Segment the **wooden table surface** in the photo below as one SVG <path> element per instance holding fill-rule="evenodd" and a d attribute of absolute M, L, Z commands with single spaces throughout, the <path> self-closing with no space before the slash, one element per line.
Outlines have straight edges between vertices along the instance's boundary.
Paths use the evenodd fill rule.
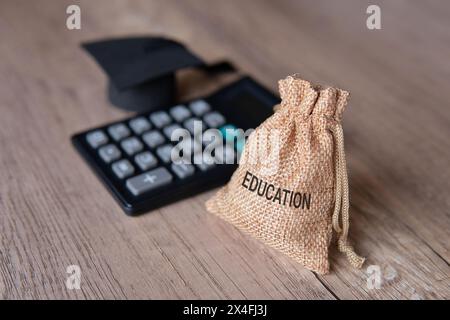
<path fill-rule="evenodd" d="M 446 1 L 374 1 L 381 6 L 382 30 L 367 30 L 366 23 L 368 1 L 214 1 L 120 1 L 33 1 L 1 0 L 0 8 L 0 297 L 7 299 L 137 298 L 266 299 L 450 299 L 450 86 L 450 3 Z M 332 269 L 330 275 L 318 276 L 205 211 L 204 204 L 214 190 L 136 218 L 126 216 L 75 151 L 69 140 L 70 134 L 130 115 L 110 107 L 105 94 L 105 77 L 93 60 L 80 50 L 79 42 L 107 37 L 160 34 L 181 40 L 210 62 L 224 57 L 230 59 L 240 68 L 276 92 L 279 79 L 296 72 L 317 83 L 334 84 L 351 91 L 352 98 L 344 119 L 345 138 L 351 189 L 351 238 L 358 252 L 369 258 L 363 270 L 353 270 L 332 245 Z M 73 3 L 81 6 L 82 30 L 66 29 L 66 6 Z M 81 271 L 81 290 L 66 289 L 66 267 L 79 264 Z M 379 289 L 369 287 L 367 269 L 371 264 L 380 267 L 382 283 Z M 182 96 L 201 94 L 198 82 L 190 80 L 182 85 Z"/>

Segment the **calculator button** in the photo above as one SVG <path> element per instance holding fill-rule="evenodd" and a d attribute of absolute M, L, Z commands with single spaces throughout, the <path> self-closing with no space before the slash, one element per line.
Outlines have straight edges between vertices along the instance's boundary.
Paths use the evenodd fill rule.
<path fill-rule="evenodd" d="M 86 135 L 86 139 L 89 144 L 92 148 L 96 148 L 108 142 L 108 138 L 105 133 L 101 130 L 96 130 L 92 132 L 91 132 Z"/>
<path fill-rule="evenodd" d="M 151 129 L 151 125 L 149 121 L 145 118 L 143 117 L 140 117 L 130 120 L 129 124 L 133 131 L 138 135 L 146 131 Z"/>
<path fill-rule="evenodd" d="M 172 121 L 169 115 L 164 111 L 157 111 L 159 112 L 155 112 L 150 115 L 150 119 L 157 128 L 161 128 L 171 123 Z"/>
<path fill-rule="evenodd" d="M 122 159 L 112 164 L 112 169 L 118 178 L 122 179 L 127 177 L 133 174 L 134 172 L 134 168 L 131 163 L 127 160 L 126 159 Z"/>
<path fill-rule="evenodd" d="M 191 118 L 186 120 L 185 120 L 183 124 L 186 129 L 192 134 L 196 133 L 195 132 L 195 128 L 200 134 L 205 128 L 205 127 L 202 121 L 198 118 Z"/>
<path fill-rule="evenodd" d="M 167 169 L 163 167 L 155 169 L 129 179 L 126 182 L 126 186 L 133 195 L 137 196 L 146 192 L 157 188 L 164 185 L 168 184 L 172 181 L 173 177 Z"/>
<path fill-rule="evenodd" d="M 171 144 L 167 144 L 160 147 L 156 150 L 157 155 L 161 158 L 162 161 L 166 163 L 170 163 L 171 161 L 171 154 L 173 146 Z"/>
<path fill-rule="evenodd" d="M 228 124 L 223 126 L 219 129 L 225 141 L 233 141 L 241 136 L 242 136 L 242 131 L 237 129 L 234 125 Z"/>
<path fill-rule="evenodd" d="M 206 171 L 214 167 L 216 165 L 212 164 L 200 163 L 201 164 L 197 164 L 197 167 L 202 171 Z"/>
<path fill-rule="evenodd" d="M 157 160 L 155 156 L 150 152 L 149 151 L 145 151 L 145 152 L 140 153 L 135 156 L 135 161 L 141 170 L 147 170 L 157 165 Z"/>
<path fill-rule="evenodd" d="M 174 173 L 179 177 L 177 178 L 183 179 L 194 174 L 195 170 L 194 166 L 191 164 L 186 164 L 182 163 L 178 164 L 172 163 L 171 168 Z"/>
<path fill-rule="evenodd" d="M 216 129 L 212 130 L 210 129 L 201 134 L 201 140 L 203 144 L 205 147 L 211 145 L 211 147 L 213 147 L 219 144 L 223 144 L 224 143 L 224 139 L 221 133 Z"/>
<path fill-rule="evenodd" d="M 229 146 L 224 146 L 221 151 L 220 153 L 220 149 L 216 149 L 216 151 L 214 157 L 216 161 L 216 163 L 221 164 L 234 164 L 235 162 L 235 152 L 234 148 L 228 147 Z"/>
<path fill-rule="evenodd" d="M 239 155 L 241 154 L 245 145 L 245 134 L 242 129 L 237 129 L 234 125 L 228 124 L 224 126 L 223 126 L 219 129 L 223 137 L 224 137 L 224 141 L 229 142 L 235 143 L 235 146 L 237 151 Z"/>
<path fill-rule="evenodd" d="M 154 148 L 164 143 L 165 140 L 163 136 L 159 131 L 153 130 L 143 135 L 142 138 L 144 141 L 150 148 Z"/>
<path fill-rule="evenodd" d="M 198 100 L 190 103 L 190 108 L 193 113 L 197 116 L 201 116 L 206 113 L 210 111 L 211 109 L 210 105 L 205 101 L 203 100 Z"/>
<path fill-rule="evenodd" d="M 176 121 L 181 122 L 190 117 L 191 116 L 191 112 L 186 107 L 182 105 L 180 105 L 173 107 L 170 111 L 171 116 L 176 120 Z"/>
<path fill-rule="evenodd" d="M 110 162 L 118 159 L 121 157 L 121 153 L 119 149 L 114 145 L 113 144 L 109 144 L 109 145 L 104 146 L 99 149 L 99 153 L 100 157 L 107 163 L 111 163 Z"/>
<path fill-rule="evenodd" d="M 222 115 L 218 112 L 214 111 L 207 114 L 203 117 L 204 120 L 207 125 L 212 128 L 217 128 L 225 124 L 225 119 L 223 115 Z"/>
<path fill-rule="evenodd" d="M 163 131 L 166 136 L 170 141 L 172 136 L 172 135 L 174 131 L 178 129 L 182 129 L 183 128 L 179 125 L 177 124 L 173 124 L 164 128 Z"/>
<path fill-rule="evenodd" d="M 176 150 L 182 150 L 189 151 L 189 155 L 193 153 L 192 152 L 196 153 L 202 151 L 202 146 L 201 142 L 194 138 L 187 136 L 189 137 L 184 137 L 181 141 L 177 143 L 174 147 Z"/>
<path fill-rule="evenodd" d="M 214 167 L 215 165 L 215 161 L 214 157 L 210 156 L 211 155 L 203 154 L 199 153 L 194 156 L 194 162 L 201 171 L 206 171 Z M 196 157 L 198 157 L 198 161 L 197 162 Z"/>
<path fill-rule="evenodd" d="M 110 126 L 108 129 L 109 134 L 112 136 L 114 140 L 118 141 L 130 135 L 130 131 L 126 125 L 120 123 Z"/>
<path fill-rule="evenodd" d="M 124 150 L 128 155 L 132 155 L 142 150 L 143 149 L 143 145 L 139 140 L 139 139 L 135 137 L 131 137 L 126 139 L 121 142 L 121 145 Z"/>

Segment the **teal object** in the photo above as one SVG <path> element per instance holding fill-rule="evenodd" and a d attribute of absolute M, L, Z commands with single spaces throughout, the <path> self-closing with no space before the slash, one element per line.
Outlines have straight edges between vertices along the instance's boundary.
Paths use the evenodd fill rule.
<path fill-rule="evenodd" d="M 237 132 L 236 134 L 237 127 L 231 124 L 227 124 L 227 125 L 222 126 L 219 130 L 224 138 L 225 141 L 229 141 L 234 139 L 235 136 L 236 138 Z"/>
<path fill-rule="evenodd" d="M 245 144 L 245 138 L 241 131 L 235 126 L 231 124 L 228 124 L 223 126 L 219 129 L 224 139 L 224 141 L 236 141 L 235 144 L 236 149 L 239 154 L 243 151 Z"/>
<path fill-rule="evenodd" d="M 245 145 L 245 138 L 243 137 L 240 138 L 239 137 L 236 143 L 236 149 L 239 154 L 241 154 L 244 149 Z"/>

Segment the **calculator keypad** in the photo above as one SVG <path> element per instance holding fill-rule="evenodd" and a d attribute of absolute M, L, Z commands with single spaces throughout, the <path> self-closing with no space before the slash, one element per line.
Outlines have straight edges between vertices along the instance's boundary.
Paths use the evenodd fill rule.
<path fill-rule="evenodd" d="M 177 151 L 181 150 L 189 152 L 189 156 L 190 155 L 194 153 L 202 152 L 202 144 L 196 139 L 194 137 L 188 136 L 183 139 L 174 146 L 174 147 Z"/>
<path fill-rule="evenodd" d="M 195 170 L 194 166 L 192 164 L 176 163 L 172 163 L 171 167 L 173 172 L 179 177 L 177 178 L 183 179 L 194 174 Z"/>
<path fill-rule="evenodd" d="M 137 137 L 131 137 L 122 141 L 121 144 L 122 149 L 129 155 L 132 155 L 142 150 L 143 149 L 143 145 Z"/>
<path fill-rule="evenodd" d="M 156 149 L 157 154 L 162 161 L 166 163 L 170 163 L 171 161 L 171 154 L 173 146 L 170 144 L 166 144 Z"/>
<path fill-rule="evenodd" d="M 143 135 L 142 138 L 147 145 L 151 148 L 155 148 L 165 142 L 165 138 L 164 137 L 160 132 L 161 131 L 154 130 L 149 132 L 148 132 Z"/>
<path fill-rule="evenodd" d="M 183 128 L 180 125 L 176 124 L 171 124 L 163 129 L 163 131 L 167 139 L 171 140 L 172 135 L 175 130 Z"/>
<path fill-rule="evenodd" d="M 131 193 L 136 196 L 170 183 L 173 178 L 172 174 L 164 167 L 161 167 L 145 173 L 144 173 L 129 179 L 126 182 L 126 186 Z"/>
<path fill-rule="evenodd" d="M 159 111 L 151 114 L 150 117 L 151 120 L 156 127 L 160 129 L 166 126 L 172 122 L 172 121 L 168 113 L 164 111 Z"/>
<path fill-rule="evenodd" d="M 121 153 L 117 146 L 113 144 L 109 144 L 109 145 L 104 146 L 99 149 L 99 154 L 102 159 L 107 163 L 111 163 L 110 162 L 118 159 L 121 157 Z"/>
<path fill-rule="evenodd" d="M 202 144 L 202 133 L 209 128 L 219 128 L 226 123 L 225 117 L 217 111 L 212 110 L 211 106 L 203 100 L 192 102 L 189 106 L 177 105 L 167 111 L 157 111 L 145 116 L 138 116 L 129 120 L 110 125 L 103 129 L 99 129 L 89 132 L 85 136 L 86 141 L 112 173 L 113 177 L 121 183 L 128 192 L 134 196 L 138 196 L 169 184 L 176 180 L 185 180 L 199 173 L 207 171 L 216 166 L 215 161 L 229 159 L 227 153 L 214 155 L 202 155 L 207 143 Z M 182 129 L 181 135 L 173 135 L 176 129 Z M 214 143 L 219 143 L 219 137 L 215 137 Z M 219 134 L 216 130 L 215 135 Z"/>
<path fill-rule="evenodd" d="M 108 138 L 105 133 L 101 130 L 96 130 L 92 132 L 91 132 L 86 135 L 86 139 L 89 144 L 92 148 L 96 148 L 108 142 Z"/>
<path fill-rule="evenodd" d="M 207 114 L 203 117 L 203 118 L 205 122 L 209 127 L 213 128 L 217 128 L 225 124 L 225 118 L 218 112 L 211 112 Z"/>
<path fill-rule="evenodd" d="M 135 134 L 139 135 L 140 134 L 151 129 L 151 125 L 149 121 L 144 117 L 140 117 L 130 120 L 129 124 Z"/>
<path fill-rule="evenodd" d="M 196 126 L 197 123 L 197 127 L 200 128 L 196 130 L 201 131 L 202 131 L 205 129 L 203 124 L 200 129 L 201 120 L 198 118 L 193 117 L 188 119 L 183 122 L 183 126 L 192 134 L 196 133 L 195 132 Z"/>
<path fill-rule="evenodd" d="M 198 193 L 223 184 L 228 181 L 244 148 L 246 135 L 241 132 L 233 133 L 233 124 L 245 130 L 256 127 L 263 121 L 272 115 L 272 106 L 280 102 L 279 98 L 250 78 L 245 77 L 221 89 L 207 98 L 199 99 L 138 115 L 76 134 L 72 138 L 72 143 L 111 193 L 127 214 L 134 215 L 149 211 Z M 220 144 L 237 152 L 220 151 Z M 230 160 L 234 160 L 232 165 L 226 165 Z M 219 164 L 222 159 L 226 164 Z"/>
<path fill-rule="evenodd" d="M 191 116 L 191 112 L 186 107 L 182 105 L 178 105 L 170 109 L 170 113 L 173 118 L 178 122 L 182 122 Z"/>
<path fill-rule="evenodd" d="M 211 109 L 210 105 L 205 101 L 203 100 L 199 100 L 191 102 L 189 106 L 191 110 L 195 115 L 199 117 L 206 113 L 210 111 Z"/>
<path fill-rule="evenodd" d="M 231 148 L 227 146 L 225 146 L 222 148 L 217 149 L 218 153 L 217 151 L 214 156 L 215 156 L 216 162 L 220 164 L 230 164 L 234 163 L 235 157 L 235 152 L 234 148 Z"/>
<path fill-rule="evenodd" d="M 197 167 L 202 171 L 207 171 L 212 168 L 215 167 L 215 158 L 210 155 L 206 153 L 204 154 L 196 154 L 198 155 L 195 155 L 199 157 L 199 161 L 195 161 Z"/>
<path fill-rule="evenodd" d="M 122 179 L 132 175 L 135 171 L 133 165 L 126 159 L 122 159 L 112 164 L 112 169 L 118 178 Z"/>
<path fill-rule="evenodd" d="M 140 153 L 135 156 L 135 161 L 141 170 L 145 171 L 151 168 L 155 167 L 158 162 L 155 156 L 149 151 L 145 151 L 145 152 Z"/>
<path fill-rule="evenodd" d="M 121 123 L 110 126 L 108 129 L 108 132 L 116 142 L 130 135 L 130 131 L 127 126 Z"/>

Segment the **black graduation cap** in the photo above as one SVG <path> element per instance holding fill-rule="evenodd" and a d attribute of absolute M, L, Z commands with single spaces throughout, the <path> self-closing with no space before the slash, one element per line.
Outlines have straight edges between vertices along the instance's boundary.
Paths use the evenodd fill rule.
<path fill-rule="evenodd" d="M 108 93 L 111 103 L 121 108 L 133 111 L 144 112 L 156 107 L 173 104 L 176 92 L 175 72 L 180 69 L 190 67 L 205 67 L 203 60 L 198 57 L 181 44 L 175 41 L 159 37 L 137 37 L 105 40 L 81 44 L 83 48 L 90 53 L 107 74 L 109 78 Z"/>

